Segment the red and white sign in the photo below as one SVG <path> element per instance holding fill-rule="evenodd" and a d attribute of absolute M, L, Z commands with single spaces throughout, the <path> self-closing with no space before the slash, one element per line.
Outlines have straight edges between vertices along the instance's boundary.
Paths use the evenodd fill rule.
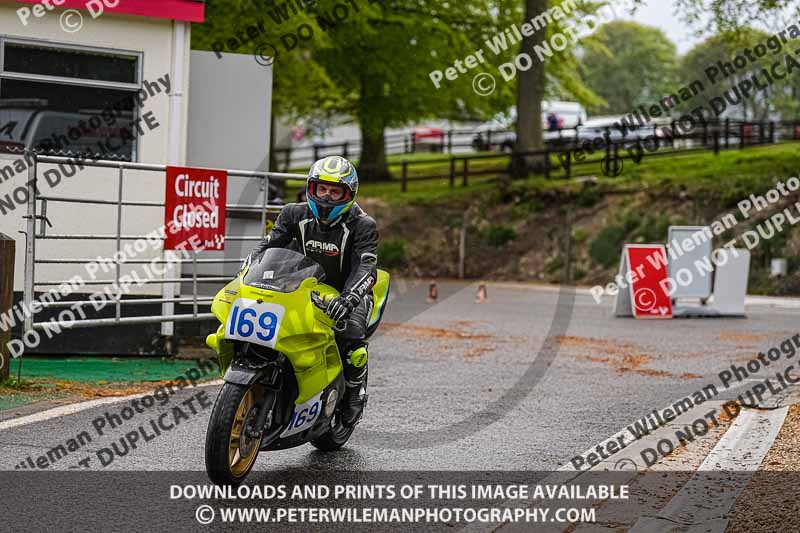
<path fill-rule="evenodd" d="M 667 278 L 667 257 L 664 245 L 626 245 L 625 250 L 628 269 L 631 273 L 629 287 L 633 316 L 637 318 L 672 318 L 672 305 Z"/>
<path fill-rule="evenodd" d="M 224 250 L 225 236 L 227 172 L 222 170 L 198 169 L 179 167 L 167 167 L 165 213 L 165 229 L 166 237 L 164 250 L 192 249 L 197 250 Z"/>

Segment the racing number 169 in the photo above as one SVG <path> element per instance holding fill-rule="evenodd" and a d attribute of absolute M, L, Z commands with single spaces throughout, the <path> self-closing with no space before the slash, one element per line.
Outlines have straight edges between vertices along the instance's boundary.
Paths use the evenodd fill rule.
<path fill-rule="evenodd" d="M 314 421 L 319 413 L 320 402 L 318 401 L 312 405 L 310 409 L 306 408 L 300 411 L 299 413 L 295 411 L 287 428 L 297 428 Z"/>
<path fill-rule="evenodd" d="M 278 318 L 273 312 L 264 312 L 259 315 L 253 308 L 245 308 L 241 309 L 237 306 L 233 307 L 228 334 L 232 336 L 237 335 L 242 338 L 251 337 L 255 331 L 256 337 L 263 341 L 271 341 L 275 335 L 278 323 Z M 257 318 L 257 322 L 252 321 Z M 256 328 L 256 323 L 260 328 Z"/>

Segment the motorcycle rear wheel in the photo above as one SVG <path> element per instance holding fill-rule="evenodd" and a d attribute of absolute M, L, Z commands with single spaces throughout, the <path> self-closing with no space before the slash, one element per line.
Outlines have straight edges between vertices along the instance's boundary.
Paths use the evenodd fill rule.
<path fill-rule="evenodd" d="M 349 427 L 342 424 L 339 408 L 337 407 L 330 424 L 328 431 L 319 437 L 311 441 L 312 445 L 321 451 L 336 451 L 346 444 L 350 438 L 356 426 Z M 364 384 L 366 388 L 368 377 L 365 377 Z"/>
<path fill-rule="evenodd" d="M 351 427 L 344 426 L 341 422 L 338 411 L 334 416 L 332 420 L 331 426 L 328 431 L 316 439 L 312 440 L 311 443 L 313 446 L 321 451 L 336 451 L 346 444 L 355 429 L 355 426 Z"/>
<path fill-rule="evenodd" d="M 210 419 L 206 437 L 205 456 L 206 470 L 211 481 L 216 484 L 238 486 L 251 471 L 259 452 L 261 438 L 248 437 L 246 428 L 254 423 L 258 409 L 258 403 L 263 397 L 260 385 L 245 386 L 226 382 L 217 397 Z"/>

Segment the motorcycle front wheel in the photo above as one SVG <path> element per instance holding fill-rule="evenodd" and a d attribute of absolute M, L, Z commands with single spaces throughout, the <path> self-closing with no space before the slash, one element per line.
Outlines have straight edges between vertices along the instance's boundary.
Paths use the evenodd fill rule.
<path fill-rule="evenodd" d="M 219 485 L 239 485 L 251 471 L 259 451 L 262 438 L 250 437 L 247 430 L 252 428 L 256 420 L 259 402 L 263 400 L 263 391 L 260 385 L 245 386 L 226 382 L 218 395 L 211 415 L 206 436 L 205 459 L 207 474 L 212 482 Z"/>

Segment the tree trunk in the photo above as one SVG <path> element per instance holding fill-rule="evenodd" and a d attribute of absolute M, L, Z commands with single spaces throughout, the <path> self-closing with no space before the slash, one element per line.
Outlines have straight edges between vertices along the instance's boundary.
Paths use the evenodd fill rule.
<path fill-rule="evenodd" d="M 542 27 L 522 41 L 521 51 L 530 55 L 532 59 L 532 67 L 528 70 L 518 72 L 517 97 L 517 138 L 516 149 L 520 152 L 527 152 L 543 149 L 542 113 L 541 104 L 545 94 L 545 64 L 540 61 L 534 51 L 534 45 L 539 44 L 546 39 L 546 27 Z M 524 177 L 527 173 L 528 166 L 540 166 L 543 162 L 540 157 L 515 158 L 513 173 L 515 177 Z M 550 0 L 526 0 L 526 20 L 529 20 L 547 10 Z"/>
<path fill-rule="evenodd" d="M 361 132 L 361 154 L 358 169 L 359 175 L 370 181 L 389 179 L 390 175 L 387 163 L 384 133 L 386 127 L 384 105 L 388 105 L 383 100 L 382 85 L 379 79 L 371 78 L 367 75 L 361 79 L 361 95 L 358 115 Z"/>

